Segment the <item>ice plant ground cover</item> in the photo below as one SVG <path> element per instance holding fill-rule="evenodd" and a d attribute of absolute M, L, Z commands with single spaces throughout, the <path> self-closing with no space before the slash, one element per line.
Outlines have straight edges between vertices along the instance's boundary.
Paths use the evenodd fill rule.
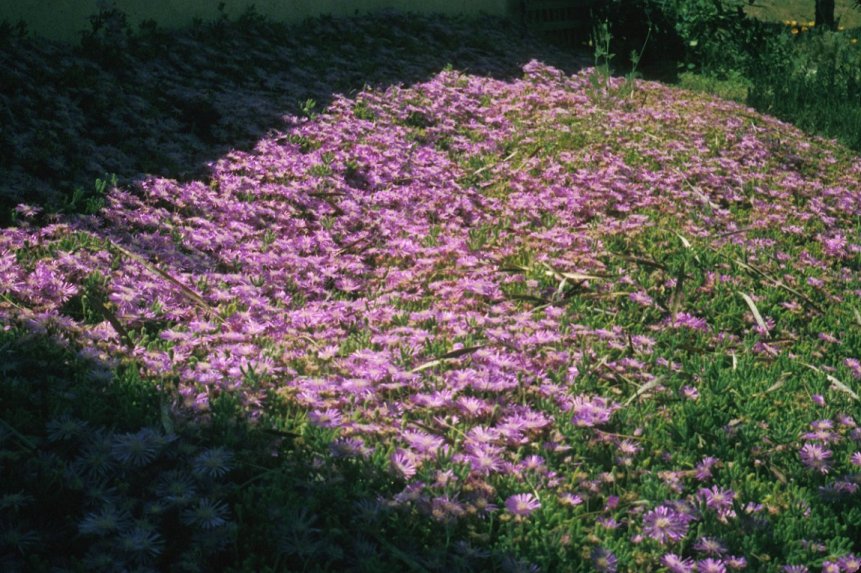
<path fill-rule="evenodd" d="M 334 99 L 320 114 L 293 116 L 247 151 L 233 151 L 213 163 L 208 177 L 183 182 L 157 177 L 109 189 L 102 210 L 34 224 L 34 208 L 20 206 L 18 224 L 0 233 L 1 351 L 9 355 L 2 405 L 4 563 L 13 568 L 50 567 L 267 570 L 686 571 L 857 571 L 861 542 L 861 361 L 861 160 L 832 142 L 808 138 L 792 127 L 739 105 L 649 82 L 625 83 L 587 69 L 573 75 L 531 60 L 517 77 L 503 80 L 448 68 L 417 84 L 370 88 Z M 57 488 L 64 490 L 61 514 L 43 501 Z"/>

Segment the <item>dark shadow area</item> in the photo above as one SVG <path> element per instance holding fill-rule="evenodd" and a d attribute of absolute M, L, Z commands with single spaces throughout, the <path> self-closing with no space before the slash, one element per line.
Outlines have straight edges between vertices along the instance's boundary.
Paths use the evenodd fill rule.
<path fill-rule="evenodd" d="M 152 175 L 186 180 L 206 177 L 208 165 L 232 149 L 248 150 L 268 131 L 286 129 L 285 116 L 321 112 L 336 94 L 352 94 L 366 86 L 408 85 L 426 80 L 447 65 L 469 73 L 504 78 L 519 77 L 522 65 L 535 57 L 571 73 L 590 60 L 580 54 L 553 48 L 527 35 L 522 25 L 495 18 L 460 19 L 387 13 L 350 19 L 318 18 L 294 27 L 271 22 L 250 12 L 232 22 L 225 17 L 210 23 L 198 22 L 185 30 L 167 32 L 149 23 L 132 32 L 123 13 L 111 9 L 92 17 L 92 29 L 82 34 L 80 45 L 73 46 L 28 36 L 24 30 L 5 25 L 0 33 L 0 221 L 7 225 L 10 209 L 21 203 L 80 213 L 98 178 L 116 175 L 122 185 Z"/>
<path fill-rule="evenodd" d="M 487 518 L 452 520 L 446 512 L 448 499 L 422 500 L 383 468 L 386 463 L 353 440 L 334 442 L 330 430 L 312 427 L 284 429 L 285 417 L 277 430 L 265 419 L 249 425 L 230 395 L 215 401 L 208 422 L 190 422 L 171 405 L 170 390 L 141 376 L 133 363 L 110 365 L 78 351 L 49 330 L 32 324 L 0 331 L 0 559 L 0 570 L 8 573 L 76 570 L 99 572 L 128 571 L 510 571 L 522 566 L 510 558 L 470 545 L 468 532 L 488 528 Z"/>

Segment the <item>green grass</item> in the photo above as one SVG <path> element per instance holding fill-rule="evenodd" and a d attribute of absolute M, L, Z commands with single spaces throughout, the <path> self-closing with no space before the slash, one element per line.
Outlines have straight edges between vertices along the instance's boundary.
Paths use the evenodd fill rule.
<path fill-rule="evenodd" d="M 735 74 L 726 78 L 717 78 L 692 72 L 681 72 L 678 78 L 678 85 L 685 89 L 712 94 L 724 99 L 744 103 L 747 98 L 750 85 L 750 81 L 740 74 Z"/>
<path fill-rule="evenodd" d="M 799 22 L 809 22 L 814 20 L 814 0 L 757 0 L 754 4 L 747 7 L 746 12 L 751 16 L 765 21 L 776 22 L 794 21 Z M 854 8 L 854 0 L 835 0 L 836 7 L 835 14 L 841 25 L 847 29 L 861 27 L 861 10 Z"/>

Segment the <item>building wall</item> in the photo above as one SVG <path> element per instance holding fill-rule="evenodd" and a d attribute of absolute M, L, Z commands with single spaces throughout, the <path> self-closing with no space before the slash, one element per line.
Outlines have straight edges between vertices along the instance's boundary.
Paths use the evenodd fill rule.
<path fill-rule="evenodd" d="M 326 14 L 345 16 L 370 12 L 386 8 L 425 13 L 434 12 L 448 14 L 477 14 L 481 12 L 503 16 L 514 0 L 225 0 L 225 10 L 232 18 L 253 4 L 258 13 L 277 20 L 295 22 L 311 17 Z M 99 0 L 0 0 L 0 19 L 14 23 L 24 20 L 31 32 L 56 40 L 75 41 L 80 31 L 89 29 L 88 16 L 98 12 Z M 116 6 L 125 12 L 134 28 L 143 20 L 153 19 L 164 28 L 179 27 L 189 24 L 194 18 L 213 19 L 218 15 L 217 6 L 221 0 L 115 0 Z"/>

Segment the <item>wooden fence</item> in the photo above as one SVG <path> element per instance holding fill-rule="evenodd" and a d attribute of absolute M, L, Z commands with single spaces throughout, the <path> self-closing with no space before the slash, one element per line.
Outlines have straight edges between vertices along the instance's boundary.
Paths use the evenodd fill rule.
<path fill-rule="evenodd" d="M 519 0 L 517 8 L 524 25 L 530 30 L 556 42 L 568 45 L 576 45 L 588 40 L 591 29 L 590 12 L 599 5 L 600 0 Z"/>

